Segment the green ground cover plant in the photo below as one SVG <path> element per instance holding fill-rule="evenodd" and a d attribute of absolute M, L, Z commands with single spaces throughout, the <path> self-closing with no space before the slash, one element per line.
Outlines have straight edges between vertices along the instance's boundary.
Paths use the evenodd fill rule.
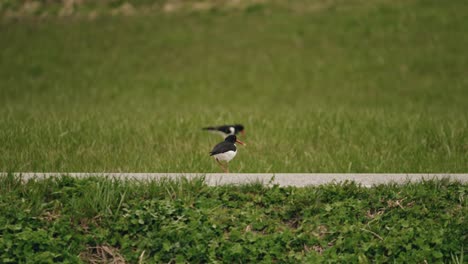
<path fill-rule="evenodd" d="M 400 185 L 389 184 L 365 188 L 351 182 L 303 188 L 255 185 L 207 187 L 202 178 L 193 180 L 134 181 L 95 177 L 78 179 L 66 176 L 23 182 L 21 178 L 3 174 L 0 178 L 0 262 L 5 263 L 66 263 L 89 262 L 93 260 L 124 261 L 131 263 L 315 263 L 463 263 L 467 244 L 467 185 L 444 180 Z"/>
<path fill-rule="evenodd" d="M 202 126 L 241 122 L 247 127 L 246 148 L 242 148 L 229 167 L 235 172 L 468 172 L 468 62 L 466 24 L 468 17 L 466 1 L 354 1 L 314 1 L 316 8 L 284 8 L 265 4 L 246 10 L 228 11 L 156 13 L 143 16 L 121 17 L 102 16 L 94 20 L 64 19 L 6 22 L 0 24 L 0 171 L 119 172 L 220 172 L 219 168 L 207 154 L 220 138 L 202 132 Z"/>

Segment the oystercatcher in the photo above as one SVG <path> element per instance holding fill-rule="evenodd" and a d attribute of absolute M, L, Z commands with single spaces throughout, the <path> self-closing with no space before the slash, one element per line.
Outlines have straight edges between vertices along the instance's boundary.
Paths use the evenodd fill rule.
<path fill-rule="evenodd" d="M 211 132 L 217 133 L 223 136 L 223 138 L 225 138 L 230 135 L 236 135 L 239 133 L 245 135 L 245 133 L 244 126 L 240 124 L 236 124 L 234 125 L 224 125 L 220 126 L 208 127 L 203 128 L 203 130 L 207 130 Z"/>
<path fill-rule="evenodd" d="M 210 153 L 210 156 L 213 156 L 225 173 L 229 173 L 228 166 L 229 161 L 233 159 L 236 156 L 237 152 L 237 148 L 235 144 L 236 142 L 242 145 L 246 144 L 240 141 L 239 141 L 235 135 L 230 135 L 226 137 L 224 141 L 216 145 Z M 221 162 L 222 161 L 226 161 L 226 166 L 225 168 Z"/>

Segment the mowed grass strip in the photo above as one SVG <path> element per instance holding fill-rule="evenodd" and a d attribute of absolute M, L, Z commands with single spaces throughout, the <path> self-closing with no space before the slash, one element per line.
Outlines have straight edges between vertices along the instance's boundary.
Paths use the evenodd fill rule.
<path fill-rule="evenodd" d="M 231 163 L 232 172 L 467 172 L 468 168 L 468 62 L 466 24 L 468 11 L 464 1 L 455 0 L 448 3 L 433 1 L 384 1 L 343 3 L 339 1 L 325 8 L 314 9 L 280 8 L 273 5 L 261 5 L 247 11 L 187 12 L 129 17 L 101 17 L 94 21 L 76 20 L 51 20 L 43 22 L 8 22 L 0 25 L 0 116 L 0 171 L 123 172 L 218 172 L 219 168 L 206 154 L 222 139 L 199 130 L 202 126 L 241 122 L 247 127 L 246 146 Z"/>
<path fill-rule="evenodd" d="M 98 177 L 80 179 L 64 176 L 24 182 L 11 174 L 0 176 L 0 258 L 3 263 L 33 262 L 38 263 L 54 262 L 69 263 L 96 261 L 105 259 L 133 263 L 315 263 L 324 261 L 335 263 L 368 263 L 463 263 L 467 241 L 467 185 L 448 181 L 428 181 L 403 185 L 381 185 L 370 188 L 362 187 L 351 182 L 335 185 L 302 188 L 270 186 L 266 187 L 261 184 L 207 187 L 202 178 L 193 180 L 129 181 Z"/>

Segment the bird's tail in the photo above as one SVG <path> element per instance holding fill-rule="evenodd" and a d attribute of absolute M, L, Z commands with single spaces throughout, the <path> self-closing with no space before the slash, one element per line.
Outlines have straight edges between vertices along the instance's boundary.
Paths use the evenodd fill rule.
<path fill-rule="evenodd" d="M 202 128 L 202 130 L 205 130 L 212 131 L 217 129 L 214 127 L 206 127 Z"/>

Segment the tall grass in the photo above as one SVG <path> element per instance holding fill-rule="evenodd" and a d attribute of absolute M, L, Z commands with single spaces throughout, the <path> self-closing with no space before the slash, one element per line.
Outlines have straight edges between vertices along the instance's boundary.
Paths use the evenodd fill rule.
<path fill-rule="evenodd" d="M 468 162 L 467 53 L 468 39 L 465 34 L 466 6 L 462 0 L 456 0 L 449 3 L 408 1 L 362 3 L 356 0 L 353 5 L 337 2 L 326 8 L 301 12 L 294 9 L 263 6 L 254 12 L 225 12 L 158 14 L 153 16 L 122 18 L 103 17 L 93 21 L 51 21 L 39 23 L 21 22 L 0 25 L 0 33 L 6 41 L 0 41 L 0 170 L 5 171 L 63 171 L 215 172 L 220 170 L 206 153 L 221 139 L 199 130 L 202 126 L 239 122 L 247 127 L 247 148 L 241 148 L 230 169 L 237 172 L 466 172 Z"/>

